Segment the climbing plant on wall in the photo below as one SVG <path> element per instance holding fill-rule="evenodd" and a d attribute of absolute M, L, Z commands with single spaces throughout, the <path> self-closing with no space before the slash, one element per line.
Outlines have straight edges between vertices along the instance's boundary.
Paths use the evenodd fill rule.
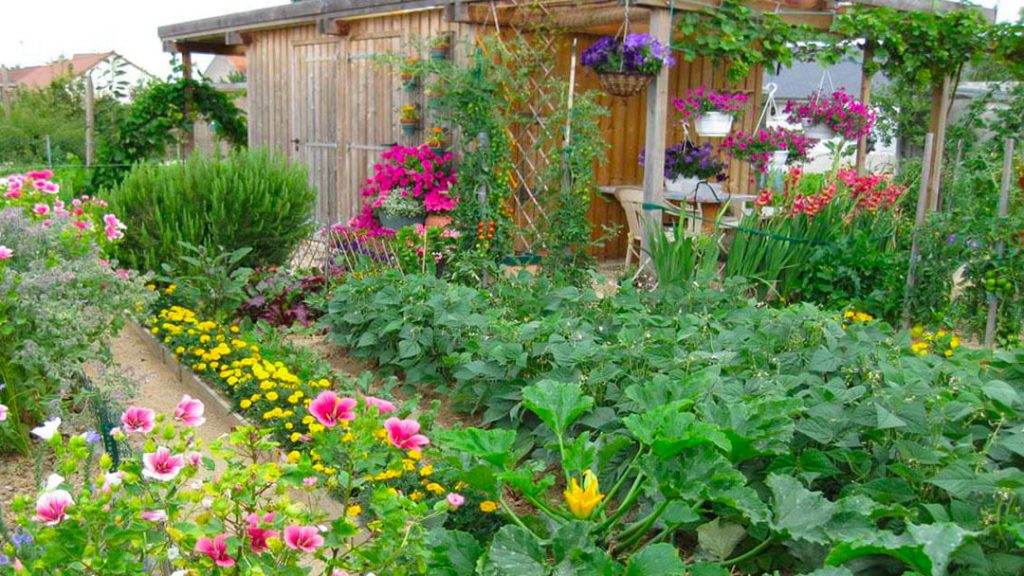
<path fill-rule="evenodd" d="M 98 155 L 98 168 L 92 175 L 94 187 L 107 187 L 117 184 L 133 164 L 160 156 L 168 147 L 177 141 L 178 135 L 190 132 L 196 119 L 203 118 L 211 122 L 214 132 L 235 147 L 245 147 L 247 139 L 247 126 L 244 114 L 232 101 L 229 96 L 215 89 L 208 81 L 180 78 L 172 81 L 152 83 L 137 95 L 129 111 L 120 118 L 114 137 L 101 145 Z"/>

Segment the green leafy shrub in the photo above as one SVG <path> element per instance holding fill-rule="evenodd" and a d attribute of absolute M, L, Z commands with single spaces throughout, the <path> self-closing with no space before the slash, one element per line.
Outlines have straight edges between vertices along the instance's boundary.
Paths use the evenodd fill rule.
<path fill-rule="evenodd" d="M 282 265 L 294 248 L 312 229 L 310 218 L 316 194 L 302 169 L 264 151 L 238 151 L 222 160 L 194 156 L 183 164 L 169 166 L 137 165 L 121 185 L 106 194 L 111 210 L 122 218 L 134 233 L 119 246 L 116 255 L 126 264 L 137 269 L 158 270 L 163 262 L 175 266 L 180 259 L 179 243 L 183 242 L 213 250 L 220 247 L 230 252 L 247 246 L 253 250 L 238 264 L 249 267 Z"/>

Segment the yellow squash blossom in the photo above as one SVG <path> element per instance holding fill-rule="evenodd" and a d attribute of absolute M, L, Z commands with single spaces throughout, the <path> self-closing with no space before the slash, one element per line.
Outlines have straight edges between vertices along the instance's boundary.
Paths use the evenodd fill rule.
<path fill-rule="evenodd" d="M 582 489 L 576 478 L 571 479 L 569 488 L 564 491 L 564 496 L 571 513 L 577 518 L 582 519 L 589 518 L 594 509 L 604 499 L 604 494 L 599 493 L 599 483 L 597 478 L 591 470 L 586 470 L 583 475 L 583 485 Z"/>

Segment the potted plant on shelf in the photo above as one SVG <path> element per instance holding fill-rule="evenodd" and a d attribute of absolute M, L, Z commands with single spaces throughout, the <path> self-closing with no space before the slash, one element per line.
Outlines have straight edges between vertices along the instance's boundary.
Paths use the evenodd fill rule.
<path fill-rule="evenodd" d="M 442 34 L 433 38 L 430 43 L 430 58 L 433 60 L 444 60 L 448 58 L 451 44 L 450 39 L 450 35 L 446 34 Z"/>
<path fill-rule="evenodd" d="M 418 106 L 412 104 L 401 106 L 400 113 L 400 122 L 403 132 L 407 136 L 411 136 L 420 129 L 420 118 Z"/>
<path fill-rule="evenodd" d="M 860 101 L 854 98 L 842 88 L 827 95 L 820 90 L 815 91 L 806 102 L 789 101 L 784 110 L 790 123 L 804 124 L 806 136 L 820 140 L 828 140 L 838 135 L 847 140 L 855 140 L 870 134 L 876 119 L 876 114 Z"/>
<path fill-rule="evenodd" d="M 415 224 L 437 224 L 437 220 L 444 220 L 459 202 L 450 192 L 456 181 L 456 173 L 451 164 L 451 154 L 437 154 L 426 145 L 411 147 L 397 145 L 382 153 L 381 161 L 375 165 L 373 176 L 367 179 L 366 185 L 361 191 L 361 195 L 368 200 L 362 212 L 350 222 L 350 227 L 374 230 L 381 228 L 392 230 Z"/>
<path fill-rule="evenodd" d="M 730 132 L 735 117 L 743 111 L 749 99 L 747 95 L 739 92 L 716 91 L 703 85 L 699 88 L 688 90 L 685 98 L 675 99 L 673 104 L 683 117 L 683 123 L 693 119 L 696 130 L 699 135 L 705 137 L 724 137 Z"/>
<path fill-rule="evenodd" d="M 448 133 L 447 129 L 440 127 L 435 127 L 430 130 L 430 135 L 426 141 L 426 145 L 436 154 L 440 156 L 444 154 L 448 145 Z"/>
<path fill-rule="evenodd" d="M 665 171 L 666 187 L 669 192 L 685 194 L 694 193 L 704 184 L 710 190 L 718 194 L 722 182 L 727 179 L 727 164 L 715 155 L 711 144 L 706 144 L 699 146 L 687 141 L 667 148 L 665 154 Z"/>
<path fill-rule="evenodd" d="M 419 88 L 420 80 L 419 60 L 415 58 L 407 58 L 401 68 L 400 79 L 403 89 L 408 92 L 414 91 Z"/>
<path fill-rule="evenodd" d="M 749 162 L 757 171 L 765 174 L 772 170 L 781 170 L 788 164 L 806 160 L 814 142 L 799 131 L 781 127 L 762 128 L 750 134 L 739 131 L 728 135 L 720 146 L 733 158 Z"/>
<path fill-rule="evenodd" d="M 584 51 L 582 55 L 582 64 L 595 70 L 604 91 L 612 95 L 625 97 L 637 94 L 665 67 L 674 63 L 670 48 L 648 34 L 629 34 L 622 38 L 605 36 Z"/>

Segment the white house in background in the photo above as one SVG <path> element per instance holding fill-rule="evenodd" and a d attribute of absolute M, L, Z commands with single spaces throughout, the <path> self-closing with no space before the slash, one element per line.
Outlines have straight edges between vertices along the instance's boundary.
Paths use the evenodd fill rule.
<path fill-rule="evenodd" d="M 781 69 L 777 75 L 771 70 L 766 70 L 763 83 L 766 97 L 770 86 L 774 83 L 775 89 L 774 97 L 778 110 L 778 114 L 771 115 L 766 119 L 769 124 L 797 128 L 786 123 L 786 116 L 783 112 L 787 103 L 791 101 L 803 102 L 808 100 L 812 93 L 821 88 L 826 91 L 842 88 L 855 97 L 860 93 L 862 74 L 860 60 L 842 62 L 827 68 L 815 62 L 794 62 L 792 67 Z M 869 170 L 892 170 L 897 162 L 897 150 L 895 142 L 871 141 L 872 147 L 867 158 L 867 166 Z M 820 143 L 811 150 L 810 160 L 804 167 L 809 172 L 824 172 L 832 168 L 833 158 L 824 143 Z M 874 90 L 889 83 L 888 79 L 877 73 L 872 80 L 872 89 Z M 852 145 L 850 155 L 845 159 L 850 163 L 854 163 L 856 147 Z"/>
<path fill-rule="evenodd" d="M 245 55 L 216 55 L 202 74 L 213 83 L 218 84 L 240 83 L 244 84 L 247 72 L 247 60 Z"/>
<path fill-rule="evenodd" d="M 151 74 L 126 59 L 114 51 L 109 52 L 76 54 L 70 58 L 62 57 L 47 64 L 32 66 L 12 68 L 7 71 L 10 84 L 18 88 L 35 89 L 44 88 L 60 77 L 69 76 L 73 78 L 91 77 L 97 94 L 104 95 L 111 95 L 126 101 L 131 97 L 132 89 L 153 78 Z"/>

